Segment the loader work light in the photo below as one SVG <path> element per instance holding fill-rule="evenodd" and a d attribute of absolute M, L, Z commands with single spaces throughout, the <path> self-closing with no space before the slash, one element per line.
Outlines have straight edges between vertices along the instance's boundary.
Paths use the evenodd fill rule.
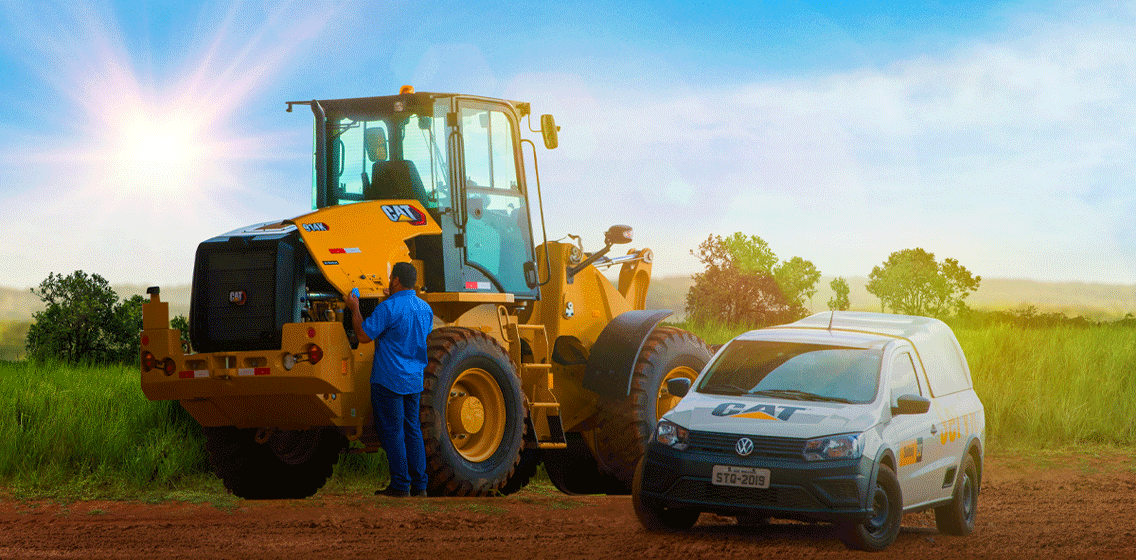
<path fill-rule="evenodd" d="M 323 350 L 317 345 L 311 342 L 306 348 L 307 353 L 309 362 L 314 365 L 318 363 L 322 358 L 324 354 Z"/>

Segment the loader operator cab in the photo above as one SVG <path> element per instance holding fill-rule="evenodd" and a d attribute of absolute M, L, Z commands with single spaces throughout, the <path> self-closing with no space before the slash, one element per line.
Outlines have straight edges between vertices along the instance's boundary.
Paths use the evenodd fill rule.
<path fill-rule="evenodd" d="M 411 91 L 392 96 L 307 102 L 315 115 L 313 208 L 386 200 L 418 200 L 442 230 L 442 235 L 422 235 L 407 242 L 413 255 L 425 263 L 424 283 L 426 292 L 461 292 L 512 293 L 517 300 L 539 299 L 530 215 L 520 147 L 520 119 L 528 114 L 528 105 L 487 98 L 437 93 L 415 93 Z"/>

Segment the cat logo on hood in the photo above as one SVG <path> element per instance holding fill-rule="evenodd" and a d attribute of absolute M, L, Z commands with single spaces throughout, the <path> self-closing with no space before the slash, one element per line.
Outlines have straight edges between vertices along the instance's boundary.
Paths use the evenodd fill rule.
<path fill-rule="evenodd" d="M 780 406 L 769 404 L 759 404 L 747 409 L 745 403 L 722 403 L 712 411 L 713 416 L 787 421 L 797 410 L 805 410 L 807 407 Z"/>

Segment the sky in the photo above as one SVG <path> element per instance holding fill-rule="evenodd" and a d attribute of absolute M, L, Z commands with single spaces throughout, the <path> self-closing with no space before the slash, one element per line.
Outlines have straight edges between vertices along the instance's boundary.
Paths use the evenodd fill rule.
<path fill-rule="evenodd" d="M 552 113 L 560 126 L 560 148 L 538 152 L 548 238 L 580 235 L 587 250 L 597 250 L 610 224 L 632 225 L 636 246 L 654 249 L 656 276 L 688 275 L 702 270 L 692 251 L 709 236 L 738 232 L 763 238 L 782 261 L 802 256 L 827 276 L 866 276 L 897 250 L 920 247 L 985 277 L 1136 285 L 1136 3 L 1040 1 L 836 2 L 645 2 L 631 1 L 526 3 L 91 1 L 57 3 L 3 0 L 0 11 L 0 287 L 35 287 L 49 274 L 84 270 L 121 285 L 185 285 L 191 281 L 194 253 L 199 242 L 245 225 L 299 216 L 311 210 L 311 113 L 284 111 L 286 101 L 396 94 L 403 83 L 422 91 L 457 92 L 531 102 L 534 114 Z"/>

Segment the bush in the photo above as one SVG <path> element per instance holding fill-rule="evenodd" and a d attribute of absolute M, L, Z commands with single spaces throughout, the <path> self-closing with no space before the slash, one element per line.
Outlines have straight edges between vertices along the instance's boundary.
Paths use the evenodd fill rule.
<path fill-rule="evenodd" d="M 142 327 L 141 305 L 145 299 L 140 294 L 119 303 L 117 295 L 106 280 L 97 274 L 88 275 L 82 271 L 76 271 L 66 277 L 52 273 L 32 292 L 45 303 L 45 310 L 34 313 L 34 321 L 27 333 L 27 351 L 29 357 L 38 360 L 57 360 L 67 363 L 125 363 L 138 360 L 140 348 L 138 334 Z"/>

